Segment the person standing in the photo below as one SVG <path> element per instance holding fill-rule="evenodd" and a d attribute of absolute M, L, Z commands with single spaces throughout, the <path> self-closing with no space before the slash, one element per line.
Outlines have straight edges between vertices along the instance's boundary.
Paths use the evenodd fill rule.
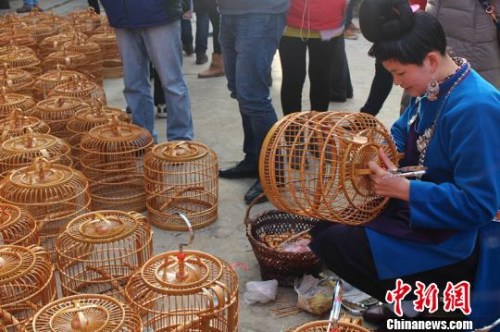
<path fill-rule="evenodd" d="M 134 0 L 100 0 L 108 16 L 110 25 L 115 29 L 124 71 L 124 95 L 128 106 L 131 110 L 133 123 L 145 128 L 157 138 L 154 128 L 154 105 L 151 93 L 150 74 L 149 66 L 151 61 L 158 73 L 163 89 L 168 110 L 167 131 L 166 135 L 168 140 L 193 140 L 193 127 L 188 89 L 182 71 L 182 49 L 180 25 L 180 19 L 182 14 L 181 1 L 177 0 L 159 1 L 151 0 L 138 1 Z"/>
<path fill-rule="evenodd" d="M 23 0 L 23 6 L 17 9 L 16 10 L 17 13 L 25 13 L 30 12 L 34 9 L 38 10 L 39 11 L 43 11 L 39 6 L 39 0 Z"/>
<path fill-rule="evenodd" d="M 285 17 L 289 4 L 289 0 L 217 0 L 221 16 L 220 42 L 223 56 L 225 72 L 231 96 L 237 100 L 242 121 L 244 137 L 243 148 L 245 155 L 244 159 L 235 166 L 227 169 L 222 169 L 219 173 L 219 177 L 232 179 L 250 177 L 258 177 L 258 164 L 260 151 L 266 134 L 278 119 L 271 101 L 269 86 L 272 60 L 277 49 L 285 26 Z M 246 193 L 244 198 L 247 205 L 264 191 L 258 179 Z"/>

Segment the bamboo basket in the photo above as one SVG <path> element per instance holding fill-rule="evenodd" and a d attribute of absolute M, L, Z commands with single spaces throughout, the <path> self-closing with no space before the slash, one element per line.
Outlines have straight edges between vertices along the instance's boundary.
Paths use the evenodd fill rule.
<path fill-rule="evenodd" d="M 165 143 L 155 146 L 151 152 L 146 155 L 144 162 L 144 177 L 146 193 L 146 204 L 149 214 L 149 221 L 160 228 L 170 230 L 187 230 L 186 226 L 182 219 L 176 214 L 180 212 L 186 215 L 195 229 L 205 227 L 216 221 L 218 212 L 218 162 L 216 154 L 207 146 L 198 142 L 176 141 Z"/>
<path fill-rule="evenodd" d="M 33 96 L 37 101 L 41 101 L 48 98 L 49 92 L 55 88 L 60 85 L 65 84 L 70 82 L 77 77 L 80 80 L 86 80 L 88 79 L 86 75 L 82 73 L 75 71 L 67 70 L 63 70 L 61 65 L 58 65 L 56 69 L 47 72 L 37 77 L 34 83 L 33 88 Z"/>
<path fill-rule="evenodd" d="M 66 228 L 59 236 L 56 243 L 56 249 L 58 257 L 57 269 L 60 276 L 62 291 L 65 296 L 81 293 L 107 294 L 116 298 L 122 294 L 114 292 L 113 285 L 114 281 L 123 287 L 133 272 L 151 258 L 153 250 L 152 243 L 152 232 L 150 226 L 145 217 L 135 212 L 108 211 L 91 212 L 80 216 L 71 221 Z"/>
<path fill-rule="evenodd" d="M 51 97 L 42 101 L 38 102 L 37 106 L 33 108 L 30 114 L 46 122 L 51 127 L 51 134 L 60 138 L 67 140 L 71 135 L 66 128 L 67 122 L 72 118 L 73 118 L 77 111 L 90 108 L 90 106 L 78 98 L 62 96 L 57 96 Z"/>
<path fill-rule="evenodd" d="M 50 262 L 48 254 L 40 247 L 33 246 L 25 247 L 10 245 L 0 246 L 0 295 L 0 326 L 5 326 L 7 331 L 23 331 L 24 323 L 31 319 L 38 310 L 56 298 L 56 285 L 54 275 L 54 269 Z"/>
<path fill-rule="evenodd" d="M 55 256 L 54 243 L 59 230 L 76 217 L 89 211 L 90 203 L 90 196 L 88 190 L 88 182 L 82 173 L 66 166 L 49 163 L 46 159 L 38 158 L 29 166 L 18 169 L 9 174 L 0 184 L 0 201 L 23 208 L 29 212 L 37 222 L 41 237 L 41 244 L 51 253 Z"/>
<path fill-rule="evenodd" d="M 32 131 L 33 133 L 48 134 L 50 133 L 50 127 L 43 121 L 35 117 L 23 115 L 22 110 L 18 109 L 11 111 L 10 115 L 4 119 L 0 119 L 0 143 L 5 141 L 11 138 L 20 136 L 24 135 L 27 131 Z"/>
<path fill-rule="evenodd" d="M 115 116 L 117 117 L 120 122 L 126 123 L 130 123 L 130 119 L 126 112 L 124 112 L 120 109 L 107 106 L 102 106 L 98 99 L 97 102 L 89 108 L 77 112 L 74 117 L 69 120 L 66 127 L 71 136 L 68 141 L 72 148 L 72 155 L 74 167 L 77 169 L 81 169 L 80 162 L 80 142 L 82 137 L 92 129 L 98 126 L 106 124 Z"/>
<path fill-rule="evenodd" d="M 30 213 L 16 206 L 10 204 L 0 203 L 0 247 L 4 245 L 17 245 L 19 246 L 40 245 L 40 238 L 36 222 Z"/>
<path fill-rule="evenodd" d="M 111 123 L 93 128 L 81 138 L 80 147 L 81 152 L 80 163 L 82 170 L 89 180 L 94 210 L 116 209 L 126 211 L 141 211 L 145 209 L 145 197 L 143 167 L 144 156 L 150 149 L 153 144 L 153 138 L 147 130 L 131 124 L 119 123 L 118 119 L 114 118 Z"/>
<path fill-rule="evenodd" d="M 147 261 L 139 270 L 135 272 L 125 287 L 125 294 L 128 302 L 134 310 L 140 312 L 146 330 L 158 332 L 176 331 L 193 332 L 229 332 L 238 331 L 238 278 L 232 267 L 225 262 L 213 256 L 203 252 L 183 249 L 186 244 L 181 244 L 178 251 L 170 251 L 156 256 Z M 190 227 L 190 244 L 194 236 Z"/>
<path fill-rule="evenodd" d="M 33 97 L 33 86 L 34 80 L 32 75 L 26 71 L 21 69 L 9 69 L 5 68 L 2 70 L 0 70 L 0 86 L 6 87 L 6 92 L 10 93 L 10 92 L 28 96 Z"/>
<path fill-rule="evenodd" d="M 97 85 L 97 84 L 86 79 L 82 79 L 78 76 L 73 76 L 68 82 L 57 86 L 52 89 L 49 93 L 49 97 L 60 96 L 78 98 L 90 105 L 94 104 L 97 99 L 102 103 L 106 104 L 106 95 L 104 90 L 102 86 Z"/>
<path fill-rule="evenodd" d="M 51 164 L 54 163 L 70 167 L 72 166 L 71 147 L 61 139 L 49 134 L 43 134 L 28 132 L 25 135 L 9 139 L 3 142 L 0 147 L 0 174 L 4 174 L 9 171 L 31 165 L 36 158 L 42 157 L 47 159 Z"/>
<path fill-rule="evenodd" d="M 137 312 L 132 311 L 130 307 L 108 296 L 91 294 L 83 294 L 62 298 L 48 304 L 37 312 L 32 321 L 27 324 L 26 332 L 92 332 L 96 331 L 103 332 L 142 332 L 142 321 Z"/>
<path fill-rule="evenodd" d="M 291 330 L 291 332 L 329 332 L 327 328 L 328 328 L 328 321 L 324 320 L 325 321 L 318 321 L 307 323 L 295 329 Z M 336 330 L 332 330 L 330 331 L 347 332 L 369 332 L 371 331 L 357 324 L 341 321 L 339 321 Z"/>
<path fill-rule="evenodd" d="M 251 217 L 251 210 L 255 204 L 259 201 L 260 197 L 250 204 L 246 212 L 244 221 L 246 228 L 246 234 L 259 265 L 262 280 L 269 280 L 276 279 L 281 286 L 291 287 L 294 285 L 295 279 L 301 277 L 305 274 L 314 274 L 320 272 L 322 268 L 322 264 L 312 251 L 300 252 L 288 252 L 280 248 L 285 241 L 289 242 L 294 237 L 304 235 L 316 225 L 320 221 L 313 218 L 295 215 L 277 210 L 272 210 L 266 211 L 256 216 Z M 285 234 L 289 234 L 288 238 L 280 241 L 275 247 L 269 246 L 265 241 L 266 237 L 281 237 Z"/>
<path fill-rule="evenodd" d="M 31 110 L 36 106 L 35 100 L 31 97 L 14 93 L 8 93 L 4 87 L 0 91 L 0 120 L 9 117 L 12 113 L 14 111 L 20 110 L 23 115 L 28 115 Z"/>
<path fill-rule="evenodd" d="M 379 149 L 382 148 L 392 162 L 397 164 L 399 157 L 392 139 L 385 127 L 374 117 L 363 113 L 311 112 L 292 113 L 275 124 L 266 137 L 261 151 L 259 169 L 263 189 L 269 199 L 278 209 L 295 214 L 352 225 L 358 225 L 369 221 L 381 213 L 389 199 L 375 195 L 371 187 L 369 161 L 383 163 L 379 159 Z"/>

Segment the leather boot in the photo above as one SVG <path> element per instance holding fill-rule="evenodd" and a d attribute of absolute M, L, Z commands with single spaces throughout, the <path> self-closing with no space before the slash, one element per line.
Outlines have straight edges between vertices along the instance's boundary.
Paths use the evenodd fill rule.
<path fill-rule="evenodd" d="M 219 77 L 224 75 L 224 68 L 223 59 L 221 54 L 213 53 L 212 56 L 212 60 L 208 69 L 198 74 L 198 78 L 206 78 Z"/>

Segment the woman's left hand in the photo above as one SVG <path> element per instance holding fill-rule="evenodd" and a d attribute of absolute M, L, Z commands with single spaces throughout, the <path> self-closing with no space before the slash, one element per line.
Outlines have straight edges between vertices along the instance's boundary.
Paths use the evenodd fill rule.
<path fill-rule="evenodd" d="M 372 175 L 370 175 L 374 191 L 377 195 L 409 201 L 410 181 L 403 177 L 397 177 L 386 170 L 398 168 L 393 164 L 385 153 L 382 148 L 379 151 L 379 156 L 387 168 L 383 168 L 374 162 L 369 162 L 369 167 L 372 171 Z"/>

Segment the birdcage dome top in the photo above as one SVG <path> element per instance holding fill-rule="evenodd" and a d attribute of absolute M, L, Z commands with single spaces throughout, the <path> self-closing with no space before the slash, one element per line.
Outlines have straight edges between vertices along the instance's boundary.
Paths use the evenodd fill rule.
<path fill-rule="evenodd" d="M 187 161 L 199 159 L 207 155 L 210 151 L 209 147 L 203 144 L 197 142 L 182 141 L 178 142 L 170 142 L 161 144 L 154 147 L 152 151 L 153 155 L 158 158 L 163 160 L 172 161 Z"/>

